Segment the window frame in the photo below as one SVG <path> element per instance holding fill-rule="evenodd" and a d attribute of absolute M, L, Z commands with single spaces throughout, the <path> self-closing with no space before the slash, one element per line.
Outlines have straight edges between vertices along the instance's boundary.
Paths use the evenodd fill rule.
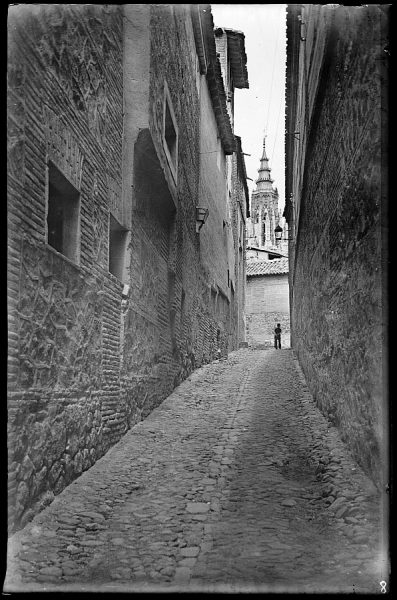
<path fill-rule="evenodd" d="M 179 132 L 168 86 L 167 82 L 164 80 L 163 108 L 162 131 L 162 138 L 163 148 L 165 152 L 169 168 L 172 174 L 175 183 L 177 183 L 178 165 L 179 139 Z M 175 134 L 175 162 L 172 156 L 172 149 L 169 147 L 166 136 L 166 125 L 167 109 L 170 116 Z"/>
<path fill-rule="evenodd" d="M 108 266 L 107 264 L 108 271 L 112 276 L 117 278 L 120 282 L 125 283 L 126 279 L 126 260 L 127 256 L 128 236 L 129 230 L 120 223 L 112 213 L 113 212 L 109 211 L 108 224 Z M 119 232 L 123 237 L 120 244 L 123 252 L 121 264 L 118 265 L 118 269 L 115 269 L 115 273 L 111 268 L 111 232 Z M 112 227 L 112 221 L 113 221 L 116 226 Z"/>
<path fill-rule="evenodd" d="M 59 166 L 50 157 L 46 161 L 46 188 L 45 211 L 45 243 L 47 247 L 69 261 L 76 266 L 80 266 L 81 254 L 81 192 L 70 180 Z M 68 246 L 73 246 L 73 251 L 65 253 L 65 247 L 64 235 L 62 235 L 62 251 L 55 247 L 49 240 L 49 224 L 48 220 L 50 211 L 50 206 L 55 201 L 53 197 L 51 200 L 51 187 L 55 188 L 61 195 L 59 203 L 64 203 L 73 202 L 75 205 L 74 209 L 75 215 L 72 229 L 73 231 L 73 239 L 69 241 Z M 66 199 L 67 193 L 62 194 L 62 192 L 59 188 L 51 175 L 51 171 L 54 171 L 54 175 L 57 176 L 66 187 L 70 189 L 69 195 L 72 191 L 74 198 L 70 199 Z"/>

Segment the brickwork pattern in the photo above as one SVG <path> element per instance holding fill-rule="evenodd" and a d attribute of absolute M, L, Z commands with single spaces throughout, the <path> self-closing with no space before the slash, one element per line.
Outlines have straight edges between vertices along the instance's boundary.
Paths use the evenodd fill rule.
<path fill-rule="evenodd" d="M 45 503 L 85 469 L 89 468 L 104 451 L 103 440 L 108 402 L 114 402 L 114 383 L 107 376 L 114 366 L 109 363 L 107 349 L 118 330 L 111 332 L 112 307 L 118 309 L 120 283 L 107 274 L 107 227 L 109 190 L 120 184 L 122 113 L 121 15 L 117 8 L 79 7 L 31 7 L 12 13 L 10 27 L 9 83 L 10 121 L 19 125 L 10 137 L 9 192 L 8 219 L 9 224 L 10 348 L 10 415 L 9 422 L 10 480 L 10 524 L 26 522 Z M 51 160 L 80 192 L 81 212 L 81 240 L 80 265 L 73 264 L 45 244 L 46 191 L 48 186 L 46 171 L 47 160 Z M 104 25 L 98 26 L 98 15 Z"/>
<path fill-rule="evenodd" d="M 261 313 L 247 313 L 246 320 L 246 337 L 249 347 L 254 349 L 265 348 L 274 348 L 274 330 L 279 322 L 282 330 L 281 339 L 281 344 L 283 348 L 289 348 L 291 343 L 290 338 L 290 318 L 288 314 L 280 314 L 280 312 L 265 312 Z"/>
<path fill-rule="evenodd" d="M 246 207 L 245 185 L 242 179 L 244 175 L 238 168 L 238 159 L 234 153 L 232 163 L 232 198 L 230 214 L 233 239 L 234 254 L 235 258 L 234 265 L 234 283 L 238 300 L 234 303 L 235 313 L 234 317 L 236 320 L 237 326 L 234 331 L 236 339 L 235 344 L 244 341 L 245 321 L 246 293 Z"/>
<path fill-rule="evenodd" d="M 200 242 L 195 230 L 195 208 L 199 203 L 200 100 L 196 82 L 196 52 L 188 7 L 142 5 L 141 10 L 150 12 L 150 30 L 141 47 L 150 47 L 150 87 L 147 105 L 138 107 L 144 141 L 134 142 L 136 151 L 148 152 L 144 161 L 123 166 L 123 51 L 124 13 L 118 5 L 33 5 L 13 7 L 9 29 L 9 198 L 8 211 L 9 247 L 8 296 L 9 324 L 9 529 L 25 525 L 32 516 L 119 440 L 131 426 L 147 416 L 194 368 L 215 358 L 219 347 L 223 355 L 237 346 L 236 326 L 229 297 L 213 304 L 210 284 L 218 282 L 227 289 L 226 247 L 217 248 L 216 231 L 212 232 L 208 243 L 223 259 L 209 271 L 200 259 Z M 80 264 L 75 264 L 46 244 L 46 198 L 48 185 L 46 167 L 50 159 L 80 193 Z M 123 283 L 108 271 L 108 225 L 110 213 L 131 231 L 127 264 L 129 291 L 123 296 Z M 169 168 L 162 139 L 164 79 L 168 85 L 179 132 L 179 163 L 176 183 Z M 124 171 L 134 169 L 134 186 L 126 191 Z M 133 34 L 145 36 L 144 25 Z M 212 168 L 217 169 L 216 155 L 212 155 Z M 139 190 L 142 180 L 150 182 Z"/>
<path fill-rule="evenodd" d="M 274 329 L 279 322 L 282 330 L 282 347 L 290 347 L 290 325 L 288 274 L 284 275 L 277 275 L 255 276 L 247 278 L 246 303 L 247 327 L 247 341 L 251 347 L 274 347 Z"/>

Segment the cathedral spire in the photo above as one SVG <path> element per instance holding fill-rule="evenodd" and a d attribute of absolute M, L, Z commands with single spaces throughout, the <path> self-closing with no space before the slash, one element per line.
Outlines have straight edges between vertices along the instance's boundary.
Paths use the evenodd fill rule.
<path fill-rule="evenodd" d="M 256 191 L 271 191 L 273 182 L 274 181 L 271 177 L 271 170 L 269 166 L 269 162 L 268 158 L 266 154 L 266 134 L 263 140 L 263 150 L 262 155 L 260 161 L 260 167 L 258 170 L 258 178 L 255 183 L 256 183 Z"/>
<path fill-rule="evenodd" d="M 266 136 L 264 134 L 262 154 L 260 160 L 260 167 L 258 170 L 258 177 L 256 181 L 256 189 L 252 192 L 251 201 L 251 240 L 255 240 L 255 245 L 261 248 L 276 248 L 275 229 L 279 222 L 278 201 L 278 193 L 277 189 L 273 187 L 273 181 L 269 164 L 269 160 L 266 153 Z"/>

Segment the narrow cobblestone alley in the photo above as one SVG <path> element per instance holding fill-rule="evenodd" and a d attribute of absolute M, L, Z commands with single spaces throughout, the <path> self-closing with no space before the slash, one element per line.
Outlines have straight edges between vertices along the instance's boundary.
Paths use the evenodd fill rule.
<path fill-rule="evenodd" d="M 254 351 L 242 348 L 225 359 L 199 368 L 154 411 L 125 435 L 105 456 L 66 489 L 30 523 L 10 539 L 5 591 L 136 591 L 313 592 L 380 592 L 380 581 L 387 578 L 382 550 L 384 543 L 380 500 L 374 486 L 352 459 L 335 431 L 317 409 L 306 387 L 292 349 Z"/>

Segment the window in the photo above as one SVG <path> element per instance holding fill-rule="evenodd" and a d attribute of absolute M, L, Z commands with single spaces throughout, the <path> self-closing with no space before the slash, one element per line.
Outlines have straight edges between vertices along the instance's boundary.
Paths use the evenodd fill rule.
<path fill-rule="evenodd" d="M 215 290 L 211 289 L 211 300 L 212 306 L 214 313 L 216 313 L 217 305 L 217 293 Z"/>
<path fill-rule="evenodd" d="M 262 239 L 262 245 L 265 245 L 266 241 L 266 224 L 267 223 L 263 222 L 263 226 Z"/>
<path fill-rule="evenodd" d="M 178 156 L 178 130 L 169 92 L 167 85 L 165 81 L 164 90 L 163 121 L 163 145 L 168 161 L 169 166 L 176 183 L 177 178 Z"/>
<path fill-rule="evenodd" d="M 49 162 L 48 169 L 48 191 L 47 214 L 47 243 L 57 251 L 76 263 L 79 262 L 80 208 L 80 195 L 78 190 L 73 186 L 53 163 Z"/>
<path fill-rule="evenodd" d="M 109 223 L 109 272 L 122 281 L 124 273 L 124 263 L 127 240 L 127 235 L 128 231 L 110 214 Z"/>
<path fill-rule="evenodd" d="M 165 132 L 164 136 L 173 164 L 176 165 L 177 138 L 168 103 L 166 103 L 165 126 Z"/>

